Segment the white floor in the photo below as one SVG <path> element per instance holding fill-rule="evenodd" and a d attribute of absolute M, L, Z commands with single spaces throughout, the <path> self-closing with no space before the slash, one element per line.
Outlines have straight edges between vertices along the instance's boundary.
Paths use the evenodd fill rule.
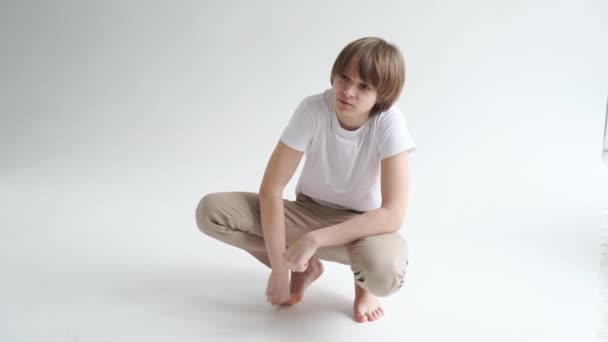
<path fill-rule="evenodd" d="M 46 177 L 3 174 L 0 197 L 0 270 L 0 341 L 316 341 L 595 341 L 598 327 L 599 212 L 593 198 L 558 198 L 550 190 L 545 197 L 524 196 L 517 201 L 503 200 L 487 201 L 485 206 L 470 206 L 469 200 L 438 199 L 432 212 L 421 210 L 430 203 L 421 196 L 411 205 L 406 233 L 410 246 L 411 260 L 404 290 L 383 300 L 386 316 L 375 323 L 357 324 L 351 318 L 353 292 L 351 275 L 346 266 L 326 263 L 326 274 L 314 284 L 301 304 L 290 308 L 277 308 L 266 303 L 263 294 L 268 270 L 244 252 L 214 241 L 197 231 L 192 213 L 201 194 L 184 180 L 142 179 L 111 180 L 91 177 Z"/>

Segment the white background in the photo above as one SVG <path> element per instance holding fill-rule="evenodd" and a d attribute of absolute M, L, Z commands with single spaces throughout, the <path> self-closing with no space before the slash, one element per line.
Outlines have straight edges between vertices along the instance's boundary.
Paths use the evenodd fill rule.
<path fill-rule="evenodd" d="M 0 341 L 281 340 L 394 340 L 593 341 L 598 331 L 599 235 L 607 175 L 600 170 L 608 78 L 608 3 L 604 1 L 434 1 L 97 1 L 9 1 L 0 3 L 0 270 Z M 280 310 L 265 303 L 264 290 L 268 271 L 246 253 L 203 236 L 194 225 L 194 208 L 205 193 L 220 191 L 257 191 L 267 160 L 299 100 L 329 88 L 329 71 L 342 46 L 362 36 L 380 36 L 402 48 L 408 75 L 399 103 L 418 148 L 411 156 L 410 202 L 403 229 L 410 245 L 411 262 L 404 290 L 383 300 L 388 315 L 376 323 L 359 325 L 351 321 L 352 276 L 345 266 L 326 263 L 326 273 L 309 291 L 302 305 Z M 283 194 L 292 200 L 298 172 Z"/>

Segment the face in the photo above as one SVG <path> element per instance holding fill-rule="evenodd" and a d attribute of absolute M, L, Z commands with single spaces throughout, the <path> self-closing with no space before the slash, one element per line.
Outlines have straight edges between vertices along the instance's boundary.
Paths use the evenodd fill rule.
<path fill-rule="evenodd" d="M 359 78 L 358 69 L 356 64 L 352 60 L 344 72 L 336 74 L 333 81 L 333 99 L 336 110 L 339 114 L 345 117 L 350 117 L 369 116 L 371 110 L 375 104 L 377 99 L 377 91 L 371 85 L 364 82 Z"/>

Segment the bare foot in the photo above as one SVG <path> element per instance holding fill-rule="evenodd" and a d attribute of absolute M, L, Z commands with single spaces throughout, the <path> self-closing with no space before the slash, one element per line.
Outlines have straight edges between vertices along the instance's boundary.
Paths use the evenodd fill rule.
<path fill-rule="evenodd" d="M 290 289 L 291 297 L 289 301 L 284 304 L 290 305 L 299 303 L 303 298 L 306 288 L 313 282 L 321 276 L 324 270 L 321 261 L 316 258 L 312 258 L 309 262 L 307 269 L 303 272 L 291 272 Z"/>
<path fill-rule="evenodd" d="M 355 282 L 355 292 L 354 309 L 353 311 L 355 320 L 360 323 L 371 321 L 375 321 L 384 315 L 384 312 L 377 297 L 376 297 L 359 286 Z"/>

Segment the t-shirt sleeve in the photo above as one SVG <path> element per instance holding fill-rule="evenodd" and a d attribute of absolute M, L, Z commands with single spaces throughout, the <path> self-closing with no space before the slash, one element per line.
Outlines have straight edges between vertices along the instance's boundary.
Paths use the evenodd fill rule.
<path fill-rule="evenodd" d="M 298 106 L 294 112 L 288 124 L 285 128 L 280 138 L 282 142 L 290 147 L 299 151 L 304 152 L 308 149 L 314 135 L 314 114 L 310 109 L 305 98 Z"/>
<path fill-rule="evenodd" d="M 378 136 L 378 152 L 381 160 L 392 156 L 404 151 L 412 152 L 415 150 L 416 146 L 410 133 L 405 119 L 402 113 L 398 110 L 394 109 L 381 114 L 385 116 L 380 120 Z"/>

